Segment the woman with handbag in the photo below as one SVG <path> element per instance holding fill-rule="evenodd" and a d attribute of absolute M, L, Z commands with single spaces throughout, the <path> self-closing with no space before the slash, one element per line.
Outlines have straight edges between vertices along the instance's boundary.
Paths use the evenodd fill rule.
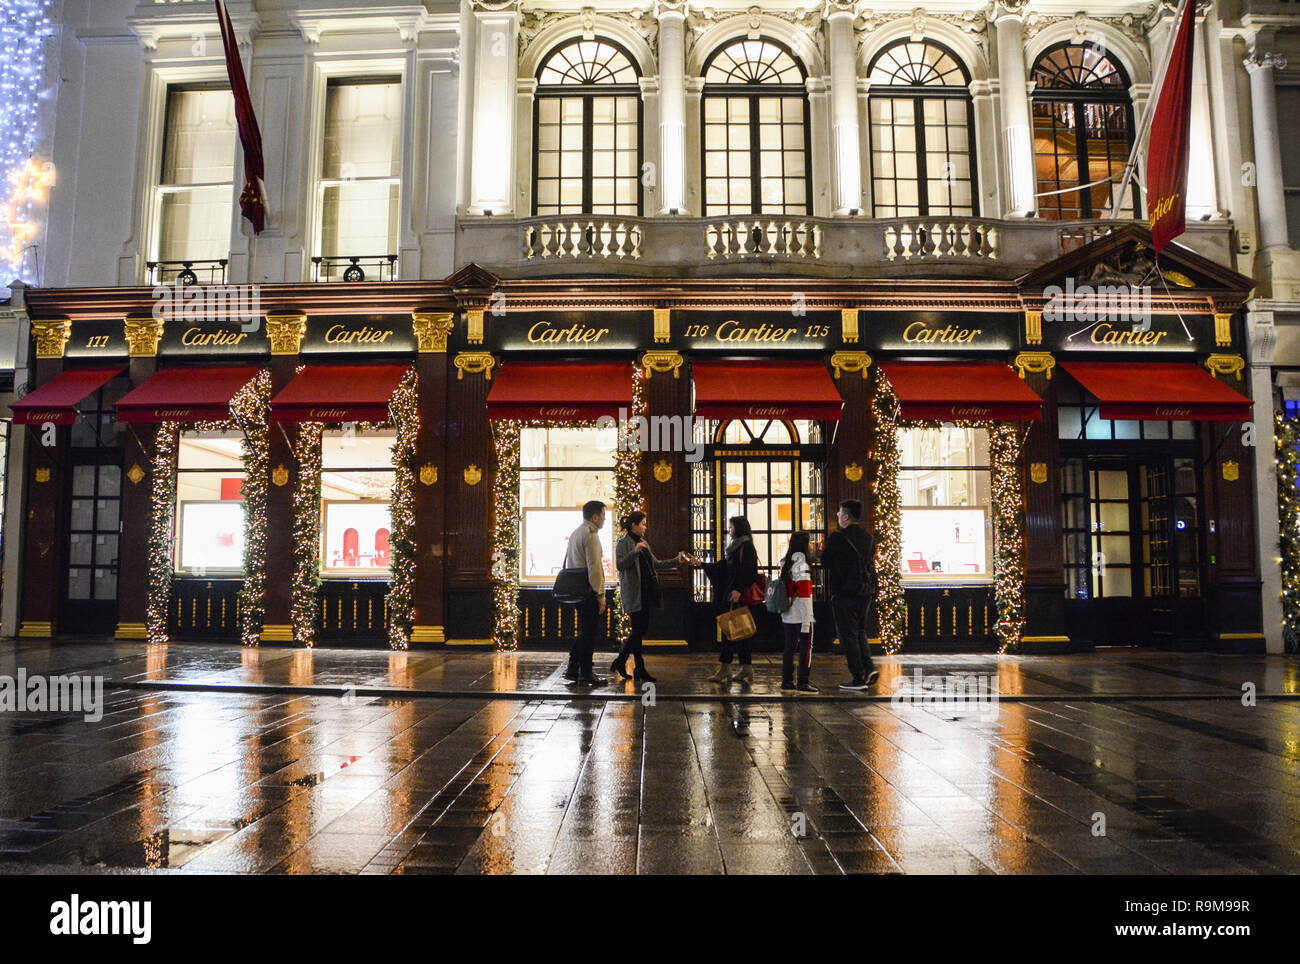
<path fill-rule="evenodd" d="M 757 552 L 753 542 L 751 526 L 745 516 L 730 517 L 728 524 L 729 537 L 723 559 L 706 566 L 706 571 L 714 590 L 714 607 L 717 614 L 725 613 L 739 605 L 748 605 L 753 601 L 745 599 L 747 593 L 752 596 L 759 579 Z M 752 658 L 749 639 L 732 640 L 723 635 L 718 669 L 707 679 L 711 682 L 723 684 L 733 681 L 749 684 L 753 681 Z M 738 657 L 739 666 L 734 676 L 729 672 L 733 657 Z"/>
<path fill-rule="evenodd" d="M 662 560 L 655 558 L 645 538 L 647 526 L 645 513 L 638 510 L 631 513 L 619 522 L 624 534 L 615 547 L 615 561 L 619 577 L 621 606 L 631 619 L 631 632 L 611 666 L 611 671 L 626 679 L 631 678 L 638 683 L 655 681 L 646 668 L 642 651 L 643 638 L 649 622 L 651 609 L 661 605 L 662 595 L 658 574 L 688 560 L 684 552 L 679 553 L 676 559 Z M 630 678 L 625 667 L 630 655 L 634 661 L 634 673 Z"/>
<path fill-rule="evenodd" d="M 783 560 L 779 578 L 785 585 L 790 605 L 781 615 L 784 634 L 784 650 L 781 690 L 812 694 L 819 692 L 809 681 L 812 650 L 813 611 L 811 570 L 809 560 L 811 554 L 809 532 L 799 531 L 792 534 L 788 548 Z M 798 675 L 796 684 L 794 659 L 797 650 L 799 654 Z"/>

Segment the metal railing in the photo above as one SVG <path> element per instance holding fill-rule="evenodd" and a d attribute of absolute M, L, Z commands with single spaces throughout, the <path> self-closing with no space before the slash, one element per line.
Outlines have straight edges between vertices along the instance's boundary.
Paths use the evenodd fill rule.
<path fill-rule="evenodd" d="M 316 256 L 311 259 L 314 267 L 314 281 L 331 283 L 335 282 L 356 283 L 367 281 L 391 281 L 396 279 L 398 254 L 380 255 L 338 256 Z"/>
<path fill-rule="evenodd" d="M 190 260 L 152 261 L 146 262 L 148 273 L 148 284 L 153 285 L 169 285 L 178 283 L 184 286 L 202 283 L 207 284 L 225 284 L 228 259 L 213 259 L 211 260 Z"/>

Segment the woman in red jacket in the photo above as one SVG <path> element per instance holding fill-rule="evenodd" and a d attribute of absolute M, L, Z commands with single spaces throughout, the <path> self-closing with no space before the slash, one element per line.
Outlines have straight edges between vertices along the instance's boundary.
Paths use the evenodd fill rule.
<path fill-rule="evenodd" d="M 784 651 L 781 690 L 812 694 L 819 692 L 809 681 L 812 650 L 813 619 L 810 536 L 808 532 L 799 531 L 792 534 L 779 577 L 785 584 L 791 604 L 789 609 L 781 615 L 784 634 Z M 799 656 L 797 684 L 794 672 L 794 656 L 797 649 Z"/>

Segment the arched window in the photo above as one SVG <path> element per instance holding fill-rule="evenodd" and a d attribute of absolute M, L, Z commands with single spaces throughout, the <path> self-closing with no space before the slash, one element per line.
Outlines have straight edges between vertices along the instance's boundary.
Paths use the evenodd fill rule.
<path fill-rule="evenodd" d="M 536 215 L 583 214 L 639 215 L 641 208 L 640 172 L 641 138 L 641 105 L 638 73 L 628 52 L 609 41 L 576 39 L 554 49 L 538 69 L 535 114 L 533 208 Z"/>
<path fill-rule="evenodd" d="M 703 121 L 704 214 L 808 214 L 811 189 L 808 156 L 807 96 L 804 70 L 788 49 L 770 40 L 737 40 L 715 51 L 704 64 Z"/>
<path fill-rule="evenodd" d="M 973 109 L 969 91 L 969 75 L 953 53 L 933 42 L 900 41 L 877 53 L 868 71 L 873 213 L 878 217 L 978 214 L 974 185 L 975 167 Z"/>
<path fill-rule="evenodd" d="M 1133 121 L 1128 78 L 1119 63 L 1094 47 L 1066 44 L 1053 47 L 1041 54 L 1031 74 L 1035 85 L 1032 102 L 1039 214 L 1050 219 L 1100 218 L 1112 205 L 1132 145 Z M 1123 199 L 1122 212 L 1135 215 L 1133 192 Z"/>

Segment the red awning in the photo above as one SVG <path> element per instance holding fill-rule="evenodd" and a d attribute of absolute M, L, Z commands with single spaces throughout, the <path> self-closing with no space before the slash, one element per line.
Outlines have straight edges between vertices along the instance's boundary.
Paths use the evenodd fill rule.
<path fill-rule="evenodd" d="M 630 409 L 633 396 L 633 368 L 629 362 L 587 363 L 550 363 L 506 362 L 495 376 L 487 400 L 488 419 L 514 419 L 534 421 L 594 420 L 603 416 L 618 417 L 620 409 Z"/>
<path fill-rule="evenodd" d="M 121 423 L 138 423 L 222 421 L 230 419 L 229 401 L 262 370 L 257 366 L 232 366 L 228 367 L 186 367 L 162 369 L 117 402 L 117 418 Z"/>
<path fill-rule="evenodd" d="M 112 368 L 75 369 L 64 371 L 49 382 L 37 388 L 22 399 L 10 404 L 15 424 L 36 424 L 51 423 L 62 426 L 74 424 L 77 415 L 76 406 L 123 370 L 121 366 Z"/>
<path fill-rule="evenodd" d="M 1099 401 L 1099 416 L 1104 419 L 1184 420 L 1233 422 L 1246 422 L 1252 418 L 1252 401 L 1245 396 L 1224 385 L 1207 371 L 1195 365 L 1183 363 L 1111 362 L 1069 362 L 1063 368 Z"/>
<path fill-rule="evenodd" d="M 943 421 L 960 420 L 983 421 L 1036 421 L 1042 418 L 1042 399 L 1007 365 L 997 362 L 881 362 L 880 369 L 888 378 L 900 402 L 900 418 L 910 421 Z"/>
<path fill-rule="evenodd" d="M 806 419 L 835 422 L 840 419 L 843 401 L 824 363 L 813 361 L 742 361 L 693 361 L 692 368 L 695 391 L 695 415 L 704 418 L 725 420 L 734 419 Z"/>
<path fill-rule="evenodd" d="M 377 364 L 373 365 L 308 365 L 280 392 L 271 400 L 271 420 L 275 422 L 383 422 L 389 419 L 389 402 L 399 384 L 411 367 L 406 364 Z"/>

